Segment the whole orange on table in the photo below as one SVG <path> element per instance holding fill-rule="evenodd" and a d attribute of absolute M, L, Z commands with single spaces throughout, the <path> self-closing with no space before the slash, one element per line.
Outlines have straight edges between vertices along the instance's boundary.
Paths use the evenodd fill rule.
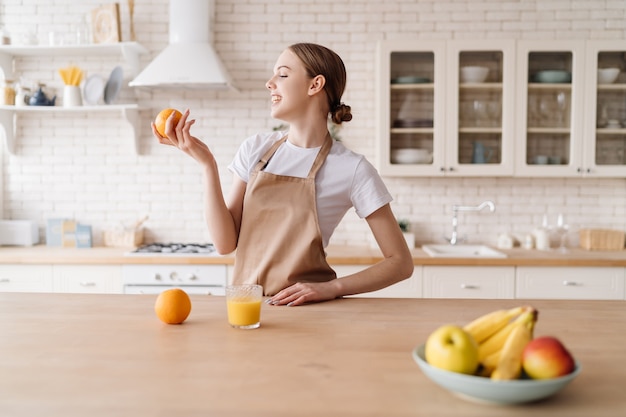
<path fill-rule="evenodd" d="M 180 324 L 184 322 L 191 312 L 191 301 L 187 293 L 183 290 L 179 288 L 173 288 L 161 292 L 158 296 L 155 303 L 155 312 L 158 318 L 165 323 L 170 324 Z"/>
<path fill-rule="evenodd" d="M 162 109 L 158 114 L 155 119 L 155 124 L 157 131 L 161 136 L 165 136 L 165 125 L 167 120 L 172 113 L 174 113 L 173 122 L 173 126 L 177 125 L 182 116 L 181 112 L 175 109 L 171 108 Z"/>

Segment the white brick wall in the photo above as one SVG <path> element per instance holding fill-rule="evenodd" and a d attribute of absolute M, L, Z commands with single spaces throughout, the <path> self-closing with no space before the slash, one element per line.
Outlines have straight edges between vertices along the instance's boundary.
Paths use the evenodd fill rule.
<path fill-rule="evenodd" d="M 214 43 L 241 92 L 172 92 L 122 90 L 120 102 L 138 101 L 145 110 L 141 110 L 140 156 L 131 155 L 131 129 L 118 113 L 56 114 L 20 115 L 16 155 L 2 154 L 1 204 L 4 219 L 37 219 L 43 229 L 47 218 L 68 217 L 93 226 L 97 243 L 103 228 L 131 222 L 149 213 L 147 239 L 166 241 L 201 241 L 210 239 L 203 224 L 201 175 L 192 160 L 175 150 L 154 143 L 148 123 L 161 107 L 190 108 L 197 121 L 192 132 L 210 145 L 219 160 L 224 190 L 228 189 L 232 177 L 226 168 L 242 140 L 255 132 L 272 128 L 281 122 L 269 118 L 268 98 L 264 84 L 280 51 L 292 42 L 310 41 L 323 43 L 339 52 L 347 65 L 349 79 L 344 101 L 353 106 L 354 118 L 340 133 L 347 146 L 375 160 L 375 45 L 378 40 L 412 37 L 420 40 L 466 38 L 561 39 L 626 39 L 626 3 L 622 0 L 512 0 L 490 1 L 398 0 L 391 2 L 361 0 L 331 1 L 215 0 Z M 544 213 L 549 213 L 553 222 L 558 212 L 564 212 L 572 225 L 626 229 L 626 179 L 559 179 L 431 178 L 409 179 L 385 178 L 395 198 L 393 208 L 397 217 L 410 219 L 419 242 L 436 241 L 449 234 L 451 204 L 476 204 L 488 198 L 496 201 L 496 213 L 462 214 L 459 231 L 473 241 L 495 242 L 498 233 L 510 231 L 521 236 L 540 223 Z M 0 27 L 8 28 L 16 44 L 30 30 L 46 43 L 51 30 L 70 39 L 69 29 L 102 1 L 44 0 L 3 0 L 0 4 Z M 144 65 L 164 47 L 168 39 L 168 0 L 136 0 L 135 25 L 138 41 L 150 50 L 150 56 L 143 57 Z M 93 73 L 107 76 L 118 62 L 92 57 L 82 60 L 62 58 L 20 58 L 16 70 L 31 80 L 41 80 L 54 89 L 62 86 L 56 70 L 73 62 Z M 335 233 L 332 243 L 359 243 L 368 238 L 368 226 L 350 211 Z M 127 2 L 121 1 L 123 39 L 129 39 Z"/>

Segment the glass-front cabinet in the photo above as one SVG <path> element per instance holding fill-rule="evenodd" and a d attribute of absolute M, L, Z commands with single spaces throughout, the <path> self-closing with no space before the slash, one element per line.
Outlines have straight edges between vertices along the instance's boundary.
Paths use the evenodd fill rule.
<path fill-rule="evenodd" d="M 518 103 L 517 114 L 519 122 L 518 132 L 520 136 L 516 142 L 516 174 L 532 176 L 565 176 L 576 175 L 582 163 L 583 119 L 585 55 L 585 43 L 578 41 L 520 41 L 517 46 L 518 52 L 517 66 L 520 72 L 517 78 L 517 97 Z"/>
<path fill-rule="evenodd" d="M 626 177 L 626 41 L 545 40 L 475 40 L 421 41 L 380 42 L 378 52 L 378 167 L 381 174 L 392 176 L 453 176 Z"/>
<path fill-rule="evenodd" d="M 465 176 L 474 175 L 512 175 L 514 168 L 513 155 L 514 133 L 514 118 L 515 42 L 506 40 L 485 40 L 481 41 L 455 41 L 447 44 L 447 73 L 446 118 L 446 155 L 444 168 L 451 173 Z"/>
<path fill-rule="evenodd" d="M 585 141 L 583 149 L 583 162 L 580 167 L 582 175 L 599 176 L 626 176 L 626 41 L 587 41 L 586 58 L 587 80 L 584 113 L 588 122 L 584 128 Z"/>
<path fill-rule="evenodd" d="M 445 139 L 445 67 L 445 43 L 440 41 L 431 41 L 423 42 L 411 41 L 409 42 L 384 42 L 378 44 L 378 73 L 377 86 L 379 125 L 377 161 L 381 174 L 396 176 L 436 175 L 445 155 L 443 146 Z"/>
<path fill-rule="evenodd" d="M 383 42 L 379 44 L 378 80 L 379 130 L 378 166 L 381 174 L 398 176 L 443 175 L 481 176 L 488 175 L 510 175 L 513 171 L 512 149 L 513 135 L 514 43 L 510 41 L 428 41 L 412 42 Z"/>

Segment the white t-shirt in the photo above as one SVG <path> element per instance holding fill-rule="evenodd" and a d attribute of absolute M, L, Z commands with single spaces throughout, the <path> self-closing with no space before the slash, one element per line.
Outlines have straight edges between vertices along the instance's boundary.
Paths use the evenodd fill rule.
<path fill-rule="evenodd" d="M 325 162 L 316 175 L 316 193 L 317 209 L 324 248 L 328 245 L 331 235 L 347 211 L 353 206 L 359 217 L 364 218 L 390 202 L 392 198 L 377 171 L 364 157 L 349 150 L 340 142 L 334 141 Z M 264 170 L 272 174 L 305 178 L 308 174 L 320 148 L 303 148 L 296 146 L 287 140 L 276 152 Z M 228 168 L 247 183 L 256 164 L 273 144 L 284 137 L 287 132 L 269 132 L 255 135 L 248 138 L 243 142 Z"/>

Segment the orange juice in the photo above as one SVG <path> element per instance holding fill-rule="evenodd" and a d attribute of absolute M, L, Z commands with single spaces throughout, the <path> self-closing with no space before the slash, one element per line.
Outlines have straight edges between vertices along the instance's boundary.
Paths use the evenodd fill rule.
<path fill-rule="evenodd" d="M 252 298 L 239 298 L 235 299 L 227 299 L 227 311 L 229 324 L 232 326 L 241 327 L 245 327 L 252 326 L 257 327 L 260 322 L 261 300 Z"/>

